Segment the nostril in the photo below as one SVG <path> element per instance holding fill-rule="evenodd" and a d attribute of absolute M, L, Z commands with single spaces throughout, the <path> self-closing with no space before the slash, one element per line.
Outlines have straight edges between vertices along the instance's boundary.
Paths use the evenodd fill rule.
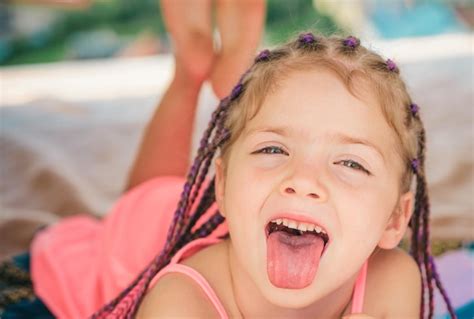
<path fill-rule="evenodd" d="M 288 193 L 295 193 L 295 191 L 291 188 L 288 187 L 288 189 L 287 187 L 285 191 Z"/>
<path fill-rule="evenodd" d="M 311 193 L 308 195 L 314 198 L 319 198 L 319 195 L 318 195 L 314 193 Z"/>

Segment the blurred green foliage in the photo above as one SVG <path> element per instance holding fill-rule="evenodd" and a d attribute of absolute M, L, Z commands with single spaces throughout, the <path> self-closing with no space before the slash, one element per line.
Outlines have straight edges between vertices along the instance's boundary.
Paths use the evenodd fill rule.
<path fill-rule="evenodd" d="M 115 0 L 111 1 L 93 1 L 91 6 L 85 10 L 60 10 L 60 18 L 48 28 L 27 37 L 12 38 L 8 42 L 0 43 L 0 50 L 4 50 L 5 54 L 0 54 L 0 65 L 46 62 L 68 59 L 67 42 L 71 37 L 80 32 L 90 31 L 104 28 L 112 30 L 120 37 L 129 37 L 134 36 L 145 30 L 164 38 L 166 30 L 162 18 L 158 0 Z M 314 8 L 311 0 L 268 0 L 267 7 L 265 40 L 269 45 L 284 41 L 299 31 L 310 29 L 327 34 L 339 30 L 330 17 L 319 14 Z"/>
<path fill-rule="evenodd" d="M 305 30 L 312 30 L 327 35 L 341 30 L 331 18 L 320 13 L 314 8 L 311 0 L 269 0 L 267 6 L 266 29 L 266 37 L 270 45 L 283 42 L 294 36 L 298 33 Z"/>

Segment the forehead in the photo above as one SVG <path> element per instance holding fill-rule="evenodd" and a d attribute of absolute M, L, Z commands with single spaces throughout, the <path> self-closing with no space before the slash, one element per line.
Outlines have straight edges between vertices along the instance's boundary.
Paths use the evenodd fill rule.
<path fill-rule="evenodd" d="M 363 140 L 380 148 L 383 153 L 387 152 L 395 141 L 392 130 L 385 119 L 374 95 L 362 88 L 357 88 L 361 95 L 357 97 L 351 94 L 339 78 L 330 71 L 321 69 L 310 71 L 294 72 L 281 82 L 265 99 L 258 113 L 246 126 L 244 133 L 245 137 L 256 134 L 264 128 L 273 127 L 287 127 L 286 133 L 291 133 L 295 136 L 311 139 L 340 137 L 353 138 Z"/>

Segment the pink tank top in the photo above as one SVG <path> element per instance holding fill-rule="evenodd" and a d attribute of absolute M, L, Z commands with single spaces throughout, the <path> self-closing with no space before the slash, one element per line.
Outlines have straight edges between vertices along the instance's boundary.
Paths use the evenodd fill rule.
<path fill-rule="evenodd" d="M 150 283 L 148 289 L 149 290 L 153 287 L 160 278 L 166 274 L 176 272 L 181 273 L 190 277 L 202 288 L 206 295 L 214 306 L 219 314 L 221 318 L 228 318 L 225 309 L 213 289 L 204 277 L 198 272 L 192 268 L 185 265 L 179 264 L 181 260 L 193 254 L 197 251 L 206 247 L 207 246 L 220 242 L 222 239 L 214 238 L 201 238 L 193 241 L 181 248 L 171 260 L 169 264 L 157 273 Z"/>
<path fill-rule="evenodd" d="M 57 223 L 46 228 L 35 235 L 30 248 L 31 258 L 31 275 L 35 292 L 56 317 L 73 319 L 88 317 L 121 292 L 165 245 L 168 228 L 180 198 L 185 178 L 177 176 L 161 176 L 143 183 L 121 196 L 102 220 L 84 214 L 66 218 Z M 194 270 L 178 263 L 181 259 L 206 245 L 220 241 L 219 237 L 227 233 L 227 225 L 224 221 L 207 239 L 194 241 L 183 247 L 172 260 L 171 264 L 161 270 L 155 277 L 155 281 L 166 272 L 180 272 L 191 277 L 199 283 L 211 300 L 222 317 L 226 319 L 226 314 L 219 300 L 205 279 Z M 366 269 L 364 267 L 355 286 L 353 312 L 362 310 Z M 218 206 L 214 203 L 197 223 L 195 230 L 216 211 Z M 203 188 L 193 204 L 197 205 L 203 192 Z M 210 182 L 207 178 L 204 185 Z"/>
<path fill-rule="evenodd" d="M 201 288 L 214 306 L 216 310 L 219 314 L 220 318 L 225 319 L 229 318 L 223 305 L 210 285 L 202 275 L 191 267 L 185 265 L 179 264 L 181 260 L 193 254 L 197 251 L 205 247 L 221 241 L 220 239 L 214 238 L 204 238 L 193 241 L 180 249 L 167 266 L 157 273 L 150 283 L 148 290 L 150 290 L 163 275 L 170 273 L 181 273 L 188 276 L 194 280 Z M 351 314 L 362 313 L 364 297 L 368 262 L 366 261 L 363 265 L 356 280 L 353 293 Z"/>

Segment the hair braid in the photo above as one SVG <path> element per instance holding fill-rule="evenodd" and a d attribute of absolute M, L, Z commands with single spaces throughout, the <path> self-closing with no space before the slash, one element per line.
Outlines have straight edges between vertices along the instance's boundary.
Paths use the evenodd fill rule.
<path fill-rule="evenodd" d="M 201 216 L 202 216 L 213 203 L 215 199 L 215 190 L 214 177 L 209 183 L 206 189 L 203 194 L 201 199 L 195 211 L 190 218 L 187 224 L 185 234 L 181 240 L 180 238 L 180 243 L 189 242 L 191 237 L 192 229 Z"/>
<path fill-rule="evenodd" d="M 216 127 L 221 116 L 226 110 L 229 105 L 229 99 L 227 98 L 221 101 L 216 110 L 212 113 L 212 118 L 206 131 L 200 143 L 196 158 L 189 172 L 181 194 L 180 199 L 168 232 L 165 245 L 161 253 L 151 261 L 145 269 L 138 275 L 136 279 L 115 298 L 92 315 L 92 318 L 119 317 L 129 318 L 133 317 L 145 293 L 149 283 L 159 270 L 168 264 L 179 241 L 180 236 L 186 228 L 185 225 L 188 210 L 195 198 L 203 181 L 209 167 L 210 162 L 219 143 L 223 140 L 222 136 L 218 136 L 214 144 L 208 149 L 209 141 L 211 134 Z M 198 183 L 191 202 L 189 199 L 190 195 L 203 161 L 205 166 L 203 171 L 202 178 L 198 179 Z M 215 225 L 215 228 L 224 221 L 212 216 L 208 225 Z"/>
<path fill-rule="evenodd" d="M 224 133 L 221 133 L 222 129 L 218 129 L 218 132 L 215 137 L 213 142 L 208 145 L 208 149 L 206 151 L 203 168 L 196 184 L 197 186 L 195 191 L 193 194 L 189 203 L 189 207 L 193 205 L 197 197 L 199 191 L 204 180 L 207 175 L 211 162 L 218 147 L 227 137 Z M 187 219 L 182 222 L 187 222 Z M 189 218 L 189 215 L 185 217 Z"/>
<path fill-rule="evenodd" d="M 447 306 L 449 312 L 451 316 L 451 318 L 455 318 L 457 317 L 447 294 L 444 288 L 441 283 L 438 272 L 437 272 L 435 263 L 432 256 L 430 256 L 430 262 L 432 269 L 435 282 Z"/>
<path fill-rule="evenodd" d="M 191 237 L 191 241 L 197 238 L 201 238 L 206 237 L 214 231 L 225 219 L 220 213 L 220 212 L 216 210 L 216 211 L 209 220 L 193 233 Z"/>
<path fill-rule="evenodd" d="M 423 318 L 424 314 L 424 285 L 423 274 L 424 270 L 422 266 L 422 261 L 420 255 L 420 245 L 423 228 L 419 226 L 423 224 L 422 217 L 424 208 L 422 204 L 421 198 L 424 191 L 423 184 L 420 180 L 421 180 L 418 173 L 416 175 L 416 187 L 415 206 L 413 216 L 413 223 L 414 225 L 412 231 L 413 231 L 412 235 L 411 252 L 420 270 L 420 273 L 422 277 L 421 293 L 421 297 L 420 318 Z"/>
<path fill-rule="evenodd" d="M 428 288 L 428 318 L 433 318 L 434 312 L 434 291 L 433 282 L 434 280 L 447 306 L 449 312 L 452 318 L 456 318 L 456 314 L 437 274 L 434 261 L 431 254 L 430 245 L 429 217 L 430 211 L 429 199 L 425 171 L 425 156 L 426 150 L 425 131 L 421 119 L 416 117 L 421 129 L 418 139 L 419 146 L 418 151 L 418 158 L 420 168 L 415 171 L 417 188 L 416 189 L 415 210 L 414 212 L 412 242 L 411 252 L 419 267 L 423 278 L 423 269 L 426 277 L 422 281 L 422 288 L 420 318 L 424 318 L 425 290 L 425 283 Z"/>
<path fill-rule="evenodd" d="M 150 282 L 157 272 L 170 262 L 171 258 L 178 249 L 191 240 L 199 236 L 207 236 L 225 220 L 219 213 L 215 214 L 199 228 L 196 234 L 190 234 L 192 225 L 188 227 L 187 223 L 190 217 L 189 210 L 192 206 L 200 190 L 203 181 L 208 172 L 211 161 L 217 149 L 229 137 L 230 132 L 223 127 L 223 119 L 232 101 L 236 99 L 242 90 L 242 84 L 238 83 L 239 92 L 232 91 L 232 95 L 222 100 L 213 114 L 207 129 L 204 133 L 194 162 L 190 170 L 168 232 L 165 245 L 161 253 L 151 261 L 149 265 L 138 275 L 136 279 L 115 298 L 94 314 L 91 318 L 100 318 L 112 316 L 131 318 L 136 312 Z M 205 201 L 200 203 L 197 217 L 192 221 L 193 225 L 216 198 L 209 195 L 213 190 L 213 186 L 209 185 L 206 191 L 207 195 Z M 209 144 L 213 132 L 215 133 L 213 141 Z M 190 193 L 194 186 L 194 193 Z"/>
<path fill-rule="evenodd" d="M 418 159 L 421 164 L 421 168 L 423 172 L 420 177 L 419 181 L 421 185 L 422 192 L 421 193 L 422 208 L 423 228 L 423 236 L 422 245 L 425 271 L 426 275 L 426 279 L 428 286 L 429 304 L 429 308 L 428 317 L 432 318 L 434 311 L 434 306 L 433 299 L 434 291 L 432 282 L 433 278 L 431 267 L 429 260 L 430 254 L 431 256 L 429 241 L 430 243 L 429 234 L 429 216 L 430 210 L 426 179 L 424 172 L 425 172 L 425 150 L 426 146 L 425 141 L 425 132 L 423 127 L 419 137 L 419 141 L 420 149 Z"/>
<path fill-rule="evenodd" d="M 191 169 L 189 176 L 192 179 L 190 183 L 186 183 L 183 193 L 184 204 L 186 209 L 178 210 L 181 214 L 176 214 L 175 217 L 181 217 L 174 220 L 171 229 L 177 225 L 176 235 L 170 239 L 167 243 L 173 243 L 167 256 L 166 261 L 162 266 L 162 264 L 152 263 L 145 275 L 138 283 L 136 287 L 125 297 L 124 308 L 127 318 L 133 317 L 137 310 L 140 303 L 144 296 L 149 283 L 159 270 L 170 261 L 171 257 L 175 254 L 178 249 L 177 244 L 182 236 L 185 236 L 185 223 L 189 217 L 188 212 L 198 193 L 209 168 L 212 158 L 217 147 L 214 143 L 207 143 L 210 136 L 213 130 L 217 125 L 221 111 L 220 107 L 214 114 L 208 129 L 205 133 L 201 143 L 197 158 Z M 207 234 L 213 231 L 224 219 L 220 215 L 220 219 L 215 216 L 211 217 L 210 221 L 202 226 L 208 226 Z M 197 176 L 198 178 L 192 200 L 189 201 L 190 192 Z M 200 167 L 203 162 L 204 164 L 202 172 L 198 175 Z M 127 311 L 126 304 L 130 304 L 130 310 Z M 186 194 L 186 185 L 190 186 Z M 122 310 L 118 307 L 119 314 Z M 225 103 L 221 103 L 220 106 L 225 105 Z M 131 301 L 127 303 L 128 299 Z M 210 145 L 209 149 L 206 148 Z"/>
<path fill-rule="evenodd" d="M 213 112 L 211 121 L 201 140 L 196 159 L 191 168 L 184 188 L 180 203 L 183 207 L 182 214 L 175 214 L 176 220 L 174 220 L 170 229 L 171 235 L 168 242 L 174 241 L 181 235 L 181 231 L 188 216 L 188 210 L 194 202 L 200 189 L 202 182 L 204 179 L 205 175 L 201 173 L 195 188 L 190 200 L 190 192 L 194 185 L 202 164 L 204 163 L 204 172 L 207 173 L 210 162 L 214 154 L 208 150 L 209 140 L 212 133 L 216 127 L 223 111 L 224 111 L 228 105 L 228 99 L 223 99 L 216 110 Z M 175 233 L 174 231 L 177 226 L 177 230 Z"/>

